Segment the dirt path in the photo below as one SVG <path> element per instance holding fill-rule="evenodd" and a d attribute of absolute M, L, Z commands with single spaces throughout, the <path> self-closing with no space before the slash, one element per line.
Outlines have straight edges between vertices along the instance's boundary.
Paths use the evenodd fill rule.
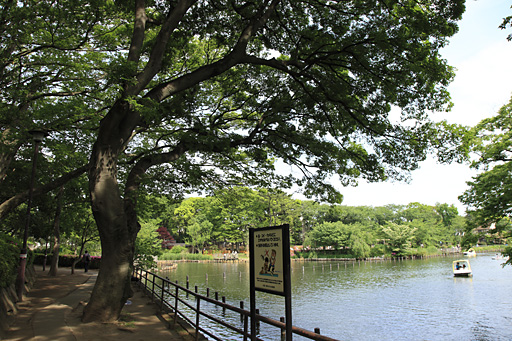
<path fill-rule="evenodd" d="M 91 323 L 85 324 L 80 321 L 84 307 L 87 303 L 98 272 L 92 271 L 87 273 L 77 270 L 72 276 L 69 268 L 59 269 L 58 275 L 54 277 L 49 276 L 39 268 L 36 268 L 37 279 L 33 288 L 19 305 L 19 310 L 4 340 L 29 340 L 42 341 L 69 340 L 73 341 L 90 340 L 112 340 L 135 341 L 146 340 L 150 341 L 161 340 L 193 340 L 191 336 L 181 325 L 174 329 L 169 329 L 168 324 L 160 314 L 156 305 L 151 302 L 149 298 L 143 295 L 138 289 L 123 310 L 121 320 L 113 324 Z"/>

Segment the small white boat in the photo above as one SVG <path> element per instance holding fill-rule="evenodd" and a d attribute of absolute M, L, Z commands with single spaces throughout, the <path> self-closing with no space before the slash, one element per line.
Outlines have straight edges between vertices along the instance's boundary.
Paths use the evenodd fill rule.
<path fill-rule="evenodd" d="M 459 260 L 453 261 L 452 266 L 453 273 L 455 277 L 468 277 L 472 276 L 472 272 L 471 267 L 469 261 L 464 259 L 465 260 Z"/>
<path fill-rule="evenodd" d="M 504 258 L 502 255 L 498 254 L 497 254 L 493 257 L 491 258 L 494 260 L 500 260 Z"/>
<path fill-rule="evenodd" d="M 473 257 L 471 256 L 476 256 L 476 253 L 474 249 L 471 248 L 467 251 L 463 252 L 463 255 Z"/>

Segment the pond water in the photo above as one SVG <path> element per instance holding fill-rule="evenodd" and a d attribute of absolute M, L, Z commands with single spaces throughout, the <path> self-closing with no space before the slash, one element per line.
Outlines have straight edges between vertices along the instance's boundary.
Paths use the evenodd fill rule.
<path fill-rule="evenodd" d="M 453 278 L 451 265 L 455 258 L 441 257 L 418 260 L 370 262 L 304 262 L 292 261 L 292 315 L 293 325 L 312 331 L 320 327 L 321 334 L 342 340 L 512 340 L 512 266 L 501 267 L 502 260 L 492 260 L 493 254 L 480 254 L 470 259 L 473 277 L 467 278 Z M 160 274 L 184 285 L 188 274 L 191 287 L 198 286 L 200 293 L 205 294 L 208 286 L 211 294 L 216 291 L 231 305 L 238 306 L 240 301 L 244 301 L 245 309 L 249 309 L 249 267 L 247 262 L 234 263 L 179 263 L 177 269 Z M 257 292 L 256 305 L 262 315 L 277 319 L 285 314 L 283 297 Z M 265 340 L 279 340 L 279 331 L 262 323 L 259 336 Z M 212 330 L 226 340 L 240 340 L 242 336 L 220 329 L 216 326 L 210 326 Z M 227 320 L 240 323 L 240 316 L 222 316 Z M 213 307 L 212 312 L 221 315 L 222 311 Z M 293 340 L 307 340 L 295 335 Z"/>

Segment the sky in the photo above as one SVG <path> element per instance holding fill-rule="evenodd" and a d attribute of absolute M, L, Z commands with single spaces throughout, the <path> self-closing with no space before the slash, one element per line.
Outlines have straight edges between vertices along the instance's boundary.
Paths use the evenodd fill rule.
<path fill-rule="evenodd" d="M 449 122 L 473 126 L 485 118 L 495 116 L 500 108 L 509 102 L 512 94 L 512 42 L 507 41 L 508 34 L 512 33 L 512 28 L 504 30 L 498 28 L 505 16 L 512 15 L 511 0 L 467 0 L 465 13 L 459 24 L 459 32 L 452 37 L 448 46 L 441 51 L 443 58 L 447 59 L 448 64 L 456 68 L 456 76 L 449 89 L 454 106 L 449 113 L 435 113 L 433 117 L 436 121 L 445 119 Z M 429 205 L 444 203 L 455 206 L 462 216 L 466 208 L 457 198 L 468 188 L 466 182 L 478 173 L 467 165 L 454 164 L 448 165 L 438 164 L 434 158 L 430 158 L 420 164 L 420 168 L 411 173 L 411 179 L 409 183 L 398 182 L 368 183 L 361 181 L 357 187 L 338 188 L 344 196 L 343 205 L 352 206 L 382 206 L 390 204 L 406 205 L 413 202 Z"/>

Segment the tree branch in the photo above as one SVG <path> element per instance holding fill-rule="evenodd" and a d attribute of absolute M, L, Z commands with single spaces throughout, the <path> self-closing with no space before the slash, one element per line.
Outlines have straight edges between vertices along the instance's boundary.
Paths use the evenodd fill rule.
<path fill-rule="evenodd" d="M 138 74 L 136 84 L 128 88 L 125 94 L 129 96 L 139 94 L 160 70 L 165 50 L 172 32 L 177 28 L 181 20 L 188 10 L 197 0 L 181 0 L 170 12 L 157 36 L 155 45 L 153 46 L 149 60 L 142 72 Z M 132 42 L 133 51 L 132 58 L 136 57 L 135 53 L 139 47 L 134 44 L 142 44 L 143 36 L 141 41 Z M 141 39 L 139 31 L 137 35 L 134 31 L 134 38 Z M 143 4 L 143 0 L 137 0 L 137 5 Z M 141 10 L 138 6 L 137 11 Z"/>
<path fill-rule="evenodd" d="M 78 177 L 83 174 L 89 169 L 89 165 L 87 164 L 68 173 L 63 175 L 62 176 L 47 184 L 34 189 L 33 193 L 34 197 L 48 192 L 57 188 Z M 0 204 L 0 220 L 4 218 L 10 212 L 26 200 L 28 200 L 29 190 L 24 191 L 24 192 L 17 194 Z"/>
<path fill-rule="evenodd" d="M 246 49 L 249 42 L 256 32 L 263 27 L 275 10 L 281 0 L 274 0 L 262 14 L 261 16 L 250 21 L 241 33 L 237 42 L 230 52 L 223 58 L 211 64 L 205 65 L 189 73 L 178 78 L 159 85 L 149 92 L 146 96 L 156 101 L 160 101 L 172 95 L 189 88 L 203 81 L 214 77 L 223 73 L 241 62 L 246 56 Z"/>

